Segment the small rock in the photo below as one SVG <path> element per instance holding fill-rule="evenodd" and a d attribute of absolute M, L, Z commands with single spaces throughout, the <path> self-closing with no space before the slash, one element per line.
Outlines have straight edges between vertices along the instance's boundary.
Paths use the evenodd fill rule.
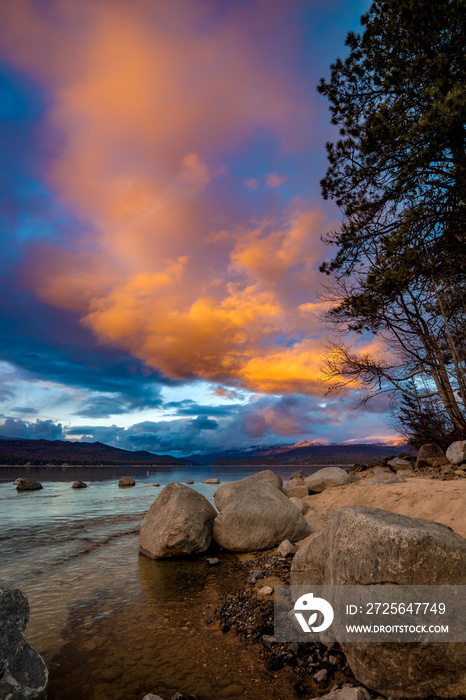
<path fill-rule="evenodd" d="M 262 571 L 258 570 L 255 570 L 250 576 L 247 581 L 247 583 L 254 583 L 258 580 L 265 577 Z"/>
<path fill-rule="evenodd" d="M 316 683 L 320 683 L 326 680 L 328 675 L 328 673 L 326 669 L 322 669 L 316 673 L 313 677 Z"/>
<path fill-rule="evenodd" d="M 135 480 L 130 477 L 121 477 L 119 481 L 119 487 L 130 487 L 135 486 Z"/>
<path fill-rule="evenodd" d="M 190 485 L 194 484 L 194 480 L 191 479 L 187 481 L 186 484 L 190 484 Z"/>
<path fill-rule="evenodd" d="M 264 596 L 268 596 L 272 594 L 274 590 L 273 587 L 268 586 L 264 586 L 258 591 L 258 595 Z"/>
<path fill-rule="evenodd" d="M 318 700 L 370 700 L 371 697 L 369 692 L 363 686 L 353 686 L 347 685 L 340 689 L 333 690 L 329 693 L 319 698 Z"/>
<path fill-rule="evenodd" d="M 220 563 L 220 560 L 217 558 L 208 558 L 207 561 L 210 565 L 216 565 Z"/>
<path fill-rule="evenodd" d="M 261 639 L 262 643 L 265 648 L 270 649 L 274 644 L 278 644 L 274 636 L 268 635 L 263 635 Z"/>
<path fill-rule="evenodd" d="M 85 482 L 81 481 L 76 481 L 72 484 L 72 488 L 74 489 L 78 489 L 87 488 L 87 484 Z"/>
<path fill-rule="evenodd" d="M 301 484 L 303 485 L 289 486 L 285 487 L 285 492 L 288 497 L 299 498 L 301 499 L 309 495 L 309 488 L 305 484 Z"/>
<path fill-rule="evenodd" d="M 217 478 L 210 478 L 205 480 L 201 483 L 208 484 L 220 484 L 220 480 Z"/>
<path fill-rule="evenodd" d="M 466 477 L 466 471 L 465 471 L 461 469 L 457 469 L 453 471 L 455 474 L 462 477 Z"/>
<path fill-rule="evenodd" d="M 154 483 L 153 486 L 156 487 L 160 487 L 160 484 L 158 483 Z"/>
<path fill-rule="evenodd" d="M 189 695 L 179 692 L 177 692 L 172 696 L 170 700 L 196 700 L 195 696 Z"/>
<path fill-rule="evenodd" d="M 278 554 L 282 557 L 286 557 L 292 555 L 296 553 L 296 547 L 288 540 L 284 540 L 279 546 L 277 550 Z"/>
<path fill-rule="evenodd" d="M 402 458 L 396 457 L 396 458 L 389 460 L 387 463 L 394 472 L 397 472 L 401 470 L 408 471 L 413 471 L 413 467 L 410 462 Z"/>
<path fill-rule="evenodd" d="M 14 482 L 18 491 L 28 491 L 39 490 L 43 488 L 42 484 L 40 482 L 33 480 L 28 480 L 23 478 L 19 478 Z"/>
<path fill-rule="evenodd" d="M 159 695 L 155 695 L 151 693 L 149 693 L 144 696 L 143 700 L 163 700 Z"/>

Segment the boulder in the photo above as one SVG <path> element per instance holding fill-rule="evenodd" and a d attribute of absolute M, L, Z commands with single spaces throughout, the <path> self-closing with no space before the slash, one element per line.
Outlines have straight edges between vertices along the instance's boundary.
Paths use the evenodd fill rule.
<path fill-rule="evenodd" d="M 448 448 L 446 452 L 446 456 L 449 461 L 454 464 L 458 465 L 466 461 L 466 441 L 454 441 Z"/>
<path fill-rule="evenodd" d="M 380 584 L 421 585 L 466 584 L 466 540 L 444 525 L 430 521 L 404 516 L 380 509 L 361 506 L 343 508 L 335 514 L 319 536 L 299 549 L 293 560 L 291 572 L 291 585 L 357 585 Z M 466 643 L 368 643 L 341 643 L 342 649 L 355 676 L 364 685 L 386 697 L 399 698 L 423 698 L 433 696 L 445 698 L 463 697 L 466 692 Z"/>
<path fill-rule="evenodd" d="M 35 480 L 31 480 L 22 478 L 18 478 L 14 483 L 18 491 L 28 491 L 39 490 L 43 488 L 42 484 Z"/>
<path fill-rule="evenodd" d="M 164 487 L 145 516 L 140 529 L 140 551 L 153 559 L 182 556 L 204 552 L 209 547 L 212 537 L 212 528 L 216 513 L 215 509 L 203 495 L 192 489 L 179 483 L 173 482 Z"/>
<path fill-rule="evenodd" d="M 87 484 L 85 482 L 81 481 L 76 481 L 72 484 L 72 488 L 74 489 L 78 489 L 87 488 Z"/>
<path fill-rule="evenodd" d="M 288 540 L 284 540 L 278 547 L 277 551 L 280 556 L 282 557 L 286 557 L 292 555 L 296 553 L 296 547 Z"/>
<path fill-rule="evenodd" d="M 130 487 L 135 486 L 135 480 L 129 477 L 121 477 L 119 481 L 119 487 Z"/>
<path fill-rule="evenodd" d="M 220 480 L 217 478 L 209 478 L 205 480 L 201 483 L 215 485 L 220 484 Z"/>
<path fill-rule="evenodd" d="M 271 485 L 281 491 L 283 484 L 282 479 L 271 470 L 264 470 L 244 478 L 236 482 L 229 482 L 222 485 L 215 491 L 214 498 L 215 505 L 220 512 L 226 503 L 234 497 L 236 493 L 243 490 L 247 486 L 259 486 L 263 484 Z"/>
<path fill-rule="evenodd" d="M 0 697 L 9 700 L 45 700 L 47 695 L 48 675 L 47 669 L 41 657 L 27 642 L 23 633 L 27 626 L 29 619 L 29 607 L 26 595 L 20 589 L 0 583 Z"/>
<path fill-rule="evenodd" d="M 290 481 L 291 480 L 295 478 L 305 478 L 309 475 L 305 472 L 306 471 L 300 470 L 293 472 L 290 477 Z"/>
<path fill-rule="evenodd" d="M 214 522 L 213 536 L 216 542 L 222 547 L 228 550 L 245 552 L 273 548 L 285 539 L 292 541 L 299 541 L 314 531 L 296 507 L 281 490 L 264 481 L 255 481 L 248 478 L 228 486 L 234 486 L 231 490 L 222 493 L 220 498 L 216 498 L 223 485 L 215 494 L 215 502 L 220 511 Z"/>
<path fill-rule="evenodd" d="M 308 511 L 309 507 L 307 503 L 299 497 L 297 497 L 291 496 L 289 499 L 291 503 L 293 503 L 303 515 Z"/>
<path fill-rule="evenodd" d="M 413 467 L 411 463 L 407 460 L 397 457 L 388 461 L 388 465 L 392 471 L 397 472 L 401 470 L 404 471 L 413 471 Z"/>
<path fill-rule="evenodd" d="M 320 470 L 309 476 L 304 479 L 305 484 L 311 493 L 319 493 L 323 491 L 327 488 L 344 485 L 351 482 L 351 477 L 346 470 L 336 467 L 328 467 Z"/>
<path fill-rule="evenodd" d="M 423 468 L 431 466 L 435 467 L 442 466 L 449 462 L 440 446 L 435 443 L 429 443 L 422 446 L 417 453 L 416 462 L 416 466 L 419 468 Z"/>

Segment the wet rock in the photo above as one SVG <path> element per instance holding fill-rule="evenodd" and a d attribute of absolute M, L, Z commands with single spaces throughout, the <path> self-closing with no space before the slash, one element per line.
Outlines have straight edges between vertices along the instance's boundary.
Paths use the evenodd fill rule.
<path fill-rule="evenodd" d="M 309 475 L 305 472 L 306 471 L 300 470 L 293 472 L 290 477 L 290 481 L 291 480 L 295 478 L 305 478 Z"/>
<path fill-rule="evenodd" d="M 233 484 L 233 488 L 226 493 L 222 493 L 220 498 L 216 497 L 223 487 L 219 488 L 215 495 L 215 502 L 220 511 L 214 522 L 213 536 L 216 542 L 225 549 L 245 552 L 273 548 L 285 539 L 298 541 L 314 531 L 296 507 L 281 490 L 266 482 L 256 482 L 248 477 L 240 482 Z"/>
<path fill-rule="evenodd" d="M 191 479 L 187 481 L 186 484 L 190 484 L 190 485 L 194 484 L 194 480 Z"/>
<path fill-rule="evenodd" d="M 280 556 L 285 557 L 292 555 L 296 553 L 296 547 L 288 540 L 284 540 L 278 547 L 277 551 Z"/>
<path fill-rule="evenodd" d="M 283 484 L 282 479 L 271 470 L 265 470 L 251 475 L 235 482 L 229 482 L 222 485 L 217 489 L 214 495 L 214 499 L 215 505 L 220 512 L 226 504 L 238 494 L 249 487 L 257 487 L 263 484 L 272 486 L 281 491 Z"/>
<path fill-rule="evenodd" d="M 303 515 L 309 510 L 309 506 L 308 505 L 302 498 L 291 496 L 289 499 L 291 503 L 293 503 Z"/>
<path fill-rule="evenodd" d="M 344 485 L 351 482 L 351 477 L 347 472 L 347 471 L 338 467 L 327 467 L 316 472 L 305 479 L 304 482 L 311 493 L 319 493 L 328 488 Z"/>
<path fill-rule="evenodd" d="M 30 480 L 22 478 L 18 478 L 14 483 L 18 491 L 28 491 L 39 490 L 43 488 L 42 484 L 39 482 L 34 480 Z"/>
<path fill-rule="evenodd" d="M 130 477 L 121 477 L 119 481 L 119 487 L 130 487 L 135 486 L 135 480 Z"/>
<path fill-rule="evenodd" d="M 76 481 L 72 484 L 72 488 L 74 489 L 78 489 L 87 488 L 87 484 L 85 482 L 81 481 Z"/>
<path fill-rule="evenodd" d="M 0 583 L 0 698 L 7 700 L 45 700 L 47 695 L 48 673 L 45 665 L 41 657 L 27 642 L 23 633 L 27 626 L 29 619 L 29 607 L 26 595 L 19 589 Z"/>
<path fill-rule="evenodd" d="M 454 464 L 458 465 L 466 461 L 466 441 L 454 441 L 448 448 L 446 452 L 446 456 L 449 461 Z"/>
<path fill-rule="evenodd" d="M 397 472 L 401 470 L 406 471 L 413 471 L 413 466 L 408 460 L 397 457 L 392 459 L 387 462 L 388 466 L 393 470 L 391 471 Z"/>
<path fill-rule="evenodd" d="M 210 478 L 205 480 L 201 483 L 207 484 L 211 484 L 215 485 L 220 484 L 220 480 L 217 478 Z"/>
<path fill-rule="evenodd" d="M 212 537 L 212 528 L 216 512 L 214 508 L 204 496 L 196 491 L 184 485 L 174 482 L 164 487 L 152 505 L 142 523 L 140 533 L 140 551 L 152 558 L 160 558 L 182 556 L 204 552 L 209 547 Z"/>
<path fill-rule="evenodd" d="M 160 484 L 158 483 L 153 483 L 153 487 L 160 487 Z"/>
<path fill-rule="evenodd" d="M 429 443 L 424 445 L 419 450 L 416 459 L 416 467 L 420 469 L 431 466 L 435 467 L 442 466 L 449 462 L 440 446 L 435 443 Z"/>
<path fill-rule="evenodd" d="M 466 541 L 445 525 L 421 519 L 408 517 L 380 509 L 360 506 L 341 508 L 318 537 L 300 548 L 292 561 L 291 585 L 357 585 L 380 584 L 421 585 L 466 584 Z M 462 643 L 354 643 L 341 643 L 342 649 L 355 676 L 361 683 L 384 696 L 396 698 L 423 698 L 434 696 L 445 698 L 461 697 L 466 694 L 466 645 Z"/>

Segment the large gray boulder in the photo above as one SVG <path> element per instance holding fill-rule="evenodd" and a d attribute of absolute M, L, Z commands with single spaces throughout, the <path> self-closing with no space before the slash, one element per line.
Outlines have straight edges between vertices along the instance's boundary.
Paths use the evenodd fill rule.
<path fill-rule="evenodd" d="M 216 490 L 214 496 L 215 505 L 219 511 L 238 493 L 248 487 L 266 484 L 270 485 L 281 491 L 282 490 L 283 482 L 281 478 L 271 470 L 265 470 L 260 472 L 253 474 L 238 481 L 225 483 Z"/>
<path fill-rule="evenodd" d="M 27 626 L 29 619 L 29 607 L 26 595 L 19 589 L 0 583 L 0 699 L 5 700 L 45 700 L 47 695 L 48 675 L 47 669 L 41 657 L 27 642 L 23 633 Z"/>
<path fill-rule="evenodd" d="M 351 482 L 351 477 L 346 470 L 336 467 L 328 467 L 320 470 L 309 476 L 304 479 L 304 483 L 309 489 L 310 493 L 319 493 L 323 491 L 327 488 L 344 485 Z"/>
<path fill-rule="evenodd" d="M 466 441 L 454 441 L 448 448 L 446 452 L 446 456 L 449 461 L 454 464 L 460 464 L 466 461 Z"/>
<path fill-rule="evenodd" d="M 466 584 L 466 541 L 446 526 L 431 521 L 407 517 L 376 508 L 364 507 L 346 507 L 337 512 L 319 536 L 302 547 L 294 557 L 291 572 L 291 585 L 361 585 L 376 584 L 431 585 Z M 384 696 L 395 698 L 425 698 L 431 696 L 446 698 L 462 697 L 466 695 L 466 643 L 341 643 L 353 673 L 361 683 Z"/>
<path fill-rule="evenodd" d="M 145 516 L 140 529 L 140 551 L 153 559 L 183 556 L 204 552 L 211 544 L 213 523 L 217 512 L 203 495 L 192 489 L 177 482 L 173 482 L 164 487 Z"/>
<path fill-rule="evenodd" d="M 239 482 L 235 482 L 234 487 L 229 493 L 229 498 L 225 499 L 225 492 L 215 501 L 220 511 L 214 522 L 213 537 L 218 544 L 228 550 L 245 552 L 273 548 L 286 539 L 294 542 L 302 539 L 314 531 L 301 513 L 283 492 L 271 484 L 264 481 L 251 481 L 249 477 Z"/>

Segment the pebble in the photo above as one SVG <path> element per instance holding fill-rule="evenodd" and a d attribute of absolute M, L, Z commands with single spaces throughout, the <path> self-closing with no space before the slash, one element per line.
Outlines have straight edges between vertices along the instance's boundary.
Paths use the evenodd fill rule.
<path fill-rule="evenodd" d="M 258 591 L 258 595 L 264 596 L 268 596 L 272 594 L 274 590 L 273 587 L 268 586 L 264 586 Z"/>
<path fill-rule="evenodd" d="M 220 563 L 220 560 L 217 558 L 208 558 L 207 561 L 210 565 L 216 565 Z"/>
<path fill-rule="evenodd" d="M 255 570 L 250 576 L 247 581 L 247 583 L 254 583 L 259 579 L 264 578 L 264 575 L 262 571 L 258 570 Z"/>
<path fill-rule="evenodd" d="M 316 673 L 313 677 L 313 679 L 317 682 L 315 683 L 320 683 L 326 680 L 328 675 L 328 673 L 326 669 L 322 669 Z"/>

